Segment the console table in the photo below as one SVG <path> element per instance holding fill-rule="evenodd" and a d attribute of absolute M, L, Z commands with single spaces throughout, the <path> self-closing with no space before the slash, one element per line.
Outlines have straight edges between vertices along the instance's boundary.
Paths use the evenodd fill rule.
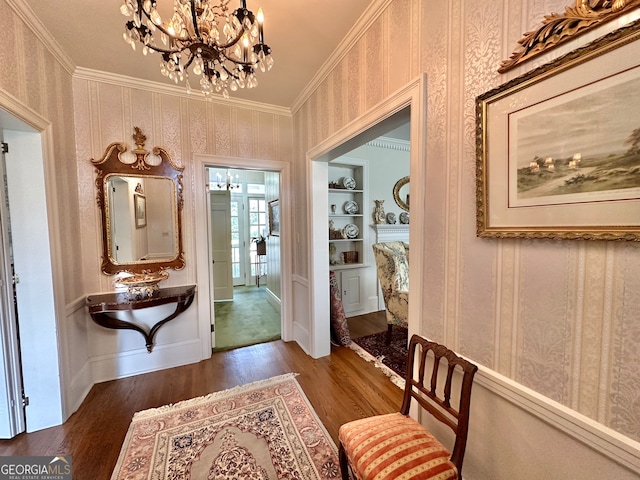
<path fill-rule="evenodd" d="M 148 353 L 152 351 L 154 337 L 160 327 L 176 317 L 187 309 L 193 301 L 196 289 L 194 285 L 164 288 L 160 289 L 151 296 L 138 300 L 128 298 L 127 293 L 110 293 L 87 296 L 86 303 L 91 317 L 98 325 L 112 329 L 130 329 L 141 333 L 145 339 Z M 113 317 L 109 314 L 113 312 L 137 310 L 163 305 L 176 302 L 176 308 L 174 312 L 165 318 L 155 323 L 148 332 L 143 328 L 131 322 Z"/>

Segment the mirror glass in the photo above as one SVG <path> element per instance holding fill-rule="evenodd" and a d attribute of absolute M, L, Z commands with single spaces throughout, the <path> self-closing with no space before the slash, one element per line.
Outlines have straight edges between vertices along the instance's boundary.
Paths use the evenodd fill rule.
<path fill-rule="evenodd" d="M 164 178 L 118 175 L 109 175 L 106 180 L 107 191 L 106 206 L 109 222 L 108 255 L 113 264 L 124 264 L 133 262 L 166 261 L 174 259 L 178 256 L 177 243 L 177 217 L 176 192 L 173 180 Z"/>
<path fill-rule="evenodd" d="M 410 205 L 410 188 L 409 175 L 398 180 L 394 186 L 393 193 L 394 199 L 398 206 L 409 213 Z"/>

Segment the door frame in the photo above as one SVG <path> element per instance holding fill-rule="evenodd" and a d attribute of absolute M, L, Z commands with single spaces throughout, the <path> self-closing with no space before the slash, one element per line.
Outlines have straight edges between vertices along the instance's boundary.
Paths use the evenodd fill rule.
<path fill-rule="evenodd" d="M 208 268 L 197 268 L 196 279 L 198 286 L 198 314 L 201 337 L 210 341 L 202 343 L 202 358 L 209 358 L 211 350 L 211 319 L 214 314 L 211 293 L 212 283 L 208 242 L 208 224 L 206 203 L 209 197 L 206 187 L 208 180 L 206 173 L 207 167 L 222 168 L 228 167 L 249 170 L 278 172 L 280 176 L 281 233 L 280 240 L 281 252 L 293 252 L 291 228 L 291 196 L 292 184 L 291 165 L 285 162 L 272 160 L 232 157 L 202 154 L 195 154 L 193 158 L 194 162 L 196 185 L 200 185 L 202 189 L 196 189 L 195 198 L 195 251 L 196 265 L 206 265 Z M 280 289 L 281 295 L 281 337 L 283 341 L 293 341 L 293 314 L 292 289 L 293 279 L 291 255 L 280 255 L 281 281 Z"/>
<path fill-rule="evenodd" d="M 413 185 L 426 185 L 426 126 L 426 73 L 422 75 L 367 111 L 361 116 L 309 150 L 306 155 L 308 169 L 307 185 L 310 196 L 307 218 L 312 219 L 328 219 L 328 161 L 348 151 L 356 145 L 348 145 L 354 139 L 406 107 L 411 107 L 410 118 L 410 175 Z M 316 359 L 330 354 L 329 283 L 329 255 L 325 221 L 311 221 L 307 224 L 309 243 L 309 304 L 311 316 L 309 338 L 310 354 Z M 424 238 L 425 208 L 416 208 L 411 213 L 410 234 L 412 251 L 423 252 L 425 245 Z M 409 303 L 409 334 L 418 333 L 422 310 L 422 296 L 417 295 Z M 409 277 L 412 291 L 423 292 L 423 262 L 415 261 L 410 264 Z M 415 188 L 411 193 L 412 205 L 425 206 L 426 191 L 422 188 Z"/>
<path fill-rule="evenodd" d="M 23 323 L 31 317 L 18 306 L 18 315 L 21 331 L 21 348 L 23 368 L 23 384 L 30 401 L 26 425 L 29 432 L 61 424 L 75 408 L 67 391 L 71 376 L 60 346 L 66 345 L 68 335 L 62 319 L 66 318 L 60 220 L 57 191 L 59 182 L 54 174 L 56 170 L 53 127 L 49 121 L 0 88 L 0 108 L 21 125 L 17 127 L 11 126 L 6 129 L 28 134 L 28 144 L 38 143 L 39 149 L 30 152 L 30 159 L 41 174 L 44 187 L 43 202 L 38 201 L 37 206 L 40 212 L 46 216 L 48 243 L 39 253 L 40 257 L 31 257 L 34 263 L 40 262 L 41 283 L 28 293 L 35 298 L 46 296 L 49 306 L 48 313 L 38 316 L 38 329 Z M 33 171 L 26 171 L 25 176 L 34 175 Z"/>

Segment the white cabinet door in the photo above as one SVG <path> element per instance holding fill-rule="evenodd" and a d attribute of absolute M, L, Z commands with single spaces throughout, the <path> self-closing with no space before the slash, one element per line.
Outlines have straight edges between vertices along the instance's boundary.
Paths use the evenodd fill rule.
<path fill-rule="evenodd" d="M 360 269 L 349 269 L 341 272 L 340 278 L 341 282 L 341 287 L 342 301 L 345 314 L 348 315 L 363 308 L 363 287 Z"/>

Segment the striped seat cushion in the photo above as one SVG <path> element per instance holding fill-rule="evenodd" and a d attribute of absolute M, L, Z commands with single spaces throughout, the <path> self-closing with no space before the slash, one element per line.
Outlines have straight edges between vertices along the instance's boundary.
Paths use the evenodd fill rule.
<path fill-rule="evenodd" d="M 339 439 L 343 446 L 357 479 L 362 480 L 458 479 L 457 468 L 450 461 L 450 452 L 422 426 L 414 420 L 399 413 L 393 413 L 358 420 L 342 425 L 339 430 Z"/>

